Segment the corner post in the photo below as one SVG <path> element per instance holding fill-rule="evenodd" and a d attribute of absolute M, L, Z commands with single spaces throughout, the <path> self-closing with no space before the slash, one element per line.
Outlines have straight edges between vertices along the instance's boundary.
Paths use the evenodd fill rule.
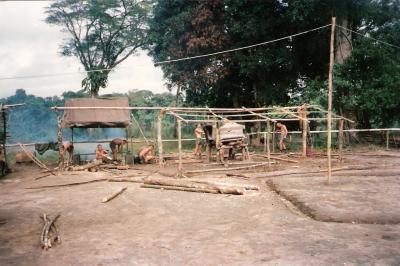
<path fill-rule="evenodd" d="M 342 117 L 339 121 L 339 126 L 338 139 L 339 157 L 339 162 L 343 162 L 343 150 L 344 134 L 343 130 L 344 124 L 344 120 Z"/>
<path fill-rule="evenodd" d="M 160 111 L 158 115 L 157 122 L 157 142 L 159 157 L 159 167 L 161 168 L 164 166 L 163 153 L 162 133 L 162 121 L 166 110 L 164 109 L 160 110 Z"/>
<path fill-rule="evenodd" d="M 178 173 L 178 177 L 182 177 L 183 173 L 182 162 L 182 137 L 181 120 L 179 119 L 177 120 L 178 132 L 178 146 L 179 158 Z"/>
<path fill-rule="evenodd" d="M 271 131 L 270 121 L 267 121 L 267 131 L 266 138 L 267 154 L 268 162 L 268 166 L 271 167 L 270 154 L 270 129 Z"/>
<path fill-rule="evenodd" d="M 328 102 L 327 125 L 327 129 L 328 133 L 327 140 L 327 151 L 328 169 L 327 184 L 329 184 L 331 179 L 332 172 L 331 159 L 331 154 L 332 132 L 332 104 L 333 82 L 333 77 L 334 55 L 334 39 L 336 23 L 336 17 L 332 17 L 331 31 L 330 44 L 330 60 L 329 64 L 328 87 Z"/>

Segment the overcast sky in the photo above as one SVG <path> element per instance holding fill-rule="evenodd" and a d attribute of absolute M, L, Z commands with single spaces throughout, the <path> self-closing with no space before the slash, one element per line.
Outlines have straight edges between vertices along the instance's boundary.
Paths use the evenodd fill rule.
<path fill-rule="evenodd" d="M 77 73 L 83 69 L 78 60 L 73 57 L 61 57 L 58 52 L 62 40 L 65 35 L 60 32 L 60 27 L 46 25 L 45 20 L 44 7 L 50 3 L 42 2 L 0 2 L 0 93 L 0 97 L 6 97 L 14 94 L 16 89 L 23 88 L 30 94 L 41 96 L 49 96 L 60 95 L 67 90 L 77 91 L 81 89 L 80 85 L 84 75 Z M 101 94 L 115 92 L 125 92 L 132 89 L 146 89 L 156 92 L 166 92 L 161 69 L 153 66 L 152 59 L 143 52 L 138 55 L 132 56 L 118 66 L 109 77 L 109 84 L 107 88 L 100 91 Z M 70 75 L 39 78 L 2 80 L 1 79 L 8 77 L 55 74 L 61 73 L 75 73 Z"/>

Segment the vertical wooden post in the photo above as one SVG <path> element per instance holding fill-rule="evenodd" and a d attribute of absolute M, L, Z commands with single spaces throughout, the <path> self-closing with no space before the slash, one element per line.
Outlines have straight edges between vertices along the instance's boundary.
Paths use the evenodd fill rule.
<path fill-rule="evenodd" d="M 177 119 L 178 135 L 178 146 L 179 158 L 178 173 L 178 177 L 182 177 L 183 172 L 182 165 L 182 137 L 181 120 L 179 119 Z"/>
<path fill-rule="evenodd" d="M 327 140 L 327 149 L 328 171 L 327 182 L 329 185 L 331 178 L 332 173 L 331 158 L 331 153 L 332 131 L 332 102 L 333 80 L 333 76 L 334 54 L 334 39 L 336 23 L 336 18 L 332 17 L 331 33 L 330 42 L 330 58 L 329 65 L 328 88 L 328 102 L 327 125 L 327 129 L 328 133 Z"/>
<path fill-rule="evenodd" d="M 128 143 L 129 135 L 128 127 L 129 126 L 125 127 L 125 138 L 127 142 L 126 145 L 124 145 L 122 146 L 122 158 L 125 165 L 126 163 L 126 155 L 127 155 L 129 151 L 129 147 Z M 126 150 L 125 153 L 125 157 L 124 154 L 124 149 Z M 125 146 L 126 146 L 127 147 L 123 147 Z"/>
<path fill-rule="evenodd" d="M 276 146 L 275 139 L 276 124 L 275 121 L 273 125 L 272 144 L 272 151 L 274 154 L 275 150 L 275 144 Z"/>
<path fill-rule="evenodd" d="M 271 131 L 270 125 L 270 121 L 267 121 L 267 129 L 266 140 L 267 150 L 268 166 L 271 167 L 270 156 L 270 129 Z"/>
<path fill-rule="evenodd" d="M 163 152 L 162 133 L 162 121 L 165 111 L 165 109 L 161 109 L 158 115 L 157 122 L 157 141 L 159 160 L 159 166 L 162 167 L 164 166 L 163 157 Z"/>
<path fill-rule="evenodd" d="M 267 137 L 267 133 L 265 132 L 264 132 L 264 154 L 267 150 L 267 139 L 266 141 Z"/>
<path fill-rule="evenodd" d="M 7 127 L 6 123 L 7 119 L 6 115 L 6 111 L 3 106 L 4 105 L 1 105 L 1 109 L 3 122 L 3 131 L 2 148 L 2 152 L 4 157 L 4 161 L 5 165 L 3 170 L 0 174 L 1 175 L 5 174 L 6 171 L 8 171 L 7 154 L 6 150 L 7 136 Z"/>
<path fill-rule="evenodd" d="M 340 119 L 339 122 L 338 142 L 339 154 L 339 161 L 342 162 L 343 162 L 343 150 L 344 134 L 343 130 L 344 124 L 344 119 Z"/>
<path fill-rule="evenodd" d="M 302 123 L 302 156 L 305 157 L 306 157 L 307 145 L 307 136 L 308 122 L 307 120 L 303 120 L 301 121 Z"/>
<path fill-rule="evenodd" d="M 57 141 L 58 139 L 59 157 L 59 164 L 58 162 L 59 171 L 63 171 L 64 167 L 64 152 L 63 147 L 62 130 L 62 119 L 59 113 L 57 111 L 57 118 L 58 136 Z"/>
<path fill-rule="evenodd" d="M 389 144 L 390 132 L 388 129 L 386 132 L 386 150 L 389 150 Z"/>

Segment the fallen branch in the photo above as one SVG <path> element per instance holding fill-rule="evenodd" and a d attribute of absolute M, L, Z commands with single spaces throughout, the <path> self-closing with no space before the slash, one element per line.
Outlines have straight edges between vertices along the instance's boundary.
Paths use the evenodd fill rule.
<path fill-rule="evenodd" d="M 215 168 L 209 169 L 197 170 L 189 171 L 185 172 L 186 176 L 188 174 L 192 174 L 208 172 L 226 171 L 233 170 L 242 170 L 259 167 L 268 165 L 268 161 L 267 163 L 263 163 L 246 166 L 241 167 L 229 168 Z M 271 163 L 273 163 L 272 161 Z"/>
<path fill-rule="evenodd" d="M 51 239 L 49 236 L 49 232 L 51 231 L 55 232 L 56 236 L 55 235 L 54 242 L 59 241 L 59 237 L 57 228 L 55 226 L 55 222 L 60 216 L 60 214 L 58 214 L 52 219 L 51 219 L 45 214 L 43 214 L 44 226 L 42 230 L 41 237 L 41 244 L 43 249 L 47 250 L 52 247 L 51 240 Z"/>
<path fill-rule="evenodd" d="M 123 188 L 119 191 L 109 197 L 107 197 L 103 198 L 102 203 L 105 203 L 110 201 L 116 197 L 124 192 L 127 188 L 128 187 L 125 187 Z"/>
<path fill-rule="evenodd" d="M 33 178 L 36 180 L 38 180 L 42 178 L 50 176 L 52 174 L 48 174 L 40 176 Z"/>
<path fill-rule="evenodd" d="M 239 174 L 227 173 L 226 176 L 231 177 L 238 177 L 246 179 L 250 179 L 250 177 L 242 174 Z"/>
<path fill-rule="evenodd" d="M 219 194 L 220 192 L 216 189 L 195 188 L 182 187 L 172 186 L 156 185 L 144 184 L 140 186 L 143 188 L 152 188 L 156 189 L 175 190 L 180 191 L 195 192 L 206 193 Z"/>
<path fill-rule="evenodd" d="M 94 161 L 85 165 L 79 166 L 72 166 L 68 167 L 67 171 L 83 171 L 87 169 L 99 166 L 103 163 L 101 162 L 103 161 L 97 160 L 95 161 Z"/>
<path fill-rule="evenodd" d="M 48 185 L 44 186 L 30 187 L 24 188 L 27 189 L 34 189 L 51 188 L 59 187 L 72 186 L 86 184 L 97 182 L 106 181 L 108 180 L 106 178 L 102 178 L 100 179 L 96 179 L 88 181 L 79 182 L 71 183 L 62 184 L 54 185 Z"/>
<path fill-rule="evenodd" d="M 57 175 L 43 163 L 38 159 L 31 154 L 25 147 L 23 144 L 19 143 L 18 144 L 22 150 L 35 164 L 51 173 L 53 175 Z"/>

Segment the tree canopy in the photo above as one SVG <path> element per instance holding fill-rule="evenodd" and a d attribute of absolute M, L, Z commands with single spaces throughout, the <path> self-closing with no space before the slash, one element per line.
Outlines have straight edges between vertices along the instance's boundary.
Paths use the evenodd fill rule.
<path fill-rule="evenodd" d="M 107 86 L 108 78 L 110 71 L 146 44 L 148 31 L 147 22 L 148 16 L 150 9 L 150 4 L 145 1 L 129 0 L 115 0 L 111 1 L 97 0 L 79 1 L 81 0 L 62 0 L 52 3 L 47 9 L 47 15 L 46 22 L 50 24 L 61 26 L 65 32 L 69 33 L 69 37 L 65 39 L 61 47 L 61 54 L 65 56 L 74 56 L 78 58 L 84 67 L 87 74 L 86 78 L 82 81 L 82 86 L 84 90 L 95 96 L 99 94 L 99 89 Z"/>
<path fill-rule="evenodd" d="M 151 53 L 155 62 L 204 54 L 240 47 L 276 39 L 330 24 L 332 15 L 337 17 L 337 24 L 335 40 L 335 86 L 334 103 L 335 111 L 355 119 L 363 126 L 391 125 L 399 121 L 398 112 L 400 106 L 398 84 L 400 58 L 398 48 L 391 47 L 354 33 L 353 31 L 399 46 L 400 1 L 396 0 L 377 1 L 373 0 L 323 0 L 319 1 L 297 0 L 215 0 L 205 1 L 157 0 L 154 9 L 154 14 L 150 24 Z M 326 85 L 329 57 L 329 26 L 319 30 L 266 45 L 238 51 L 184 61 L 179 61 L 161 65 L 167 80 L 184 92 L 186 104 L 217 106 L 255 106 L 300 103 L 305 101 L 326 104 Z"/>

